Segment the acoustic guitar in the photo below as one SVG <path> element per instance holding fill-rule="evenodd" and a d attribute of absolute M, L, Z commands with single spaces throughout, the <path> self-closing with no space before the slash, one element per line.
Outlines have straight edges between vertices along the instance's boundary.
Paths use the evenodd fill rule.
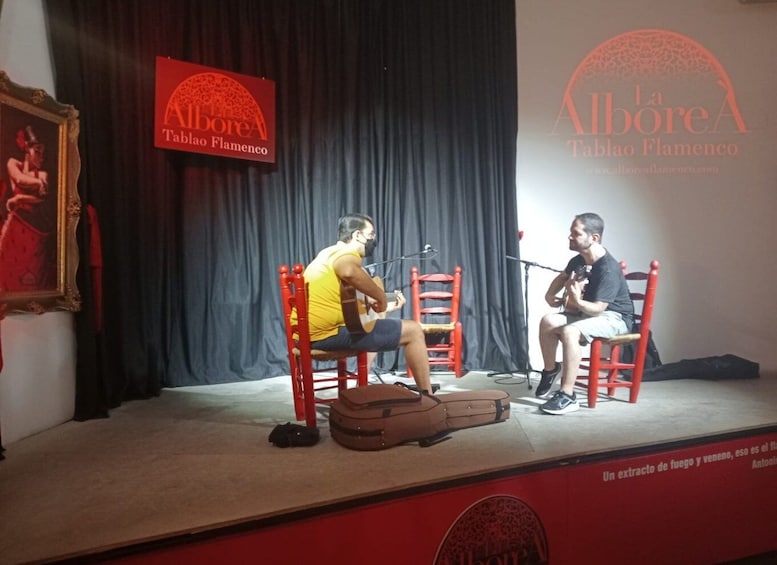
<path fill-rule="evenodd" d="M 374 311 L 370 305 L 368 297 L 347 283 L 341 280 L 340 287 L 341 306 L 346 326 L 350 333 L 360 335 L 371 332 L 377 320 L 385 317 L 385 313 L 379 313 Z M 397 292 L 385 293 L 387 302 L 393 302 L 397 301 Z M 383 289 L 383 283 L 379 277 L 373 277 L 373 280 Z"/>
<path fill-rule="evenodd" d="M 591 265 L 581 265 L 574 270 L 570 277 L 571 280 L 575 282 L 586 282 L 591 269 Z M 569 296 L 565 288 L 562 298 L 562 311 L 567 312 L 577 312 L 577 309 L 568 307 Z"/>

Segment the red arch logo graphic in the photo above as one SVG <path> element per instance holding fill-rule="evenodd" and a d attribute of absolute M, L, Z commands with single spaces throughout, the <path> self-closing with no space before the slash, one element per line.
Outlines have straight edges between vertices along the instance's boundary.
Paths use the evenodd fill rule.
<path fill-rule="evenodd" d="M 266 141 L 268 137 L 267 125 L 261 109 L 254 98 L 246 88 L 235 80 L 222 74 L 209 72 L 194 75 L 181 82 L 174 90 L 167 102 L 163 123 L 167 126 L 171 123 L 191 129 L 203 130 L 219 134 L 238 135 L 242 137 L 250 137 L 255 133 L 260 140 Z"/>
<path fill-rule="evenodd" d="M 482 499 L 474 503 L 461 514 L 451 526 L 438 550 L 434 565 L 457 565 L 463 563 L 518 563 L 526 565 L 538 565 L 548 563 L 548 547 L 546 534 L 537 513 L 525 502 L 517 497 L 506 495 L 494 495 Z"/>
<path fill-rule="evenodd" d="M 723 117 L 732 121 L 737 132 L 745 133 L 747 128 L 737 103 L 733 85 L 727 72 L 717 58 L 701 44 L 681 34 L 661 29 L 645 29 L 631 31 L 618 35 L 602 43 L 589 53 L 577 67 L 568 81 L 564 94 L 562 106 L 553 129 L 556 134 L 562 120 L 569 119 L 577 135 L 594 135 L 602 133 L 582 120 L 578 112 L 574 95 L 577 88 L 584 84 L 591 84 L 606 80 L 614 80 L 635 84 L 647 80 L 667 80 L 683 78 L 693 78 L 716 85 L 722 93 L 722 104 L 717 115 L 718 121 Z M 677 109 L 676 115 L 668 116 L 678 121 L 685 115 L 686 108 Z M 592 125 L 599 116 L 594 115 L 591 120 Z M 695 120 L 701 116 L 692 116 Z"/>

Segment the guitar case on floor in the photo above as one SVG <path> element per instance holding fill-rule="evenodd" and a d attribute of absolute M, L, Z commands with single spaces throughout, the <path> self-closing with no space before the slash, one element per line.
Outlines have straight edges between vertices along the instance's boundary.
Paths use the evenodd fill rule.
<path fill-rule="evenodd" d="M 330 432 L 335 441 L 348 448 L 359 450 L 379 450 L 410 442 L 416 442 L 425 447 L 447 439 L 450 431 L 504 421 L 510 417 L 510 398 L 506 392 L 498 390 L 466 391 L 433 395 L 420 394 L 401 386 L 389 384 L 376 384 L 343 390 L 331 405 L 329 417 Z"/>

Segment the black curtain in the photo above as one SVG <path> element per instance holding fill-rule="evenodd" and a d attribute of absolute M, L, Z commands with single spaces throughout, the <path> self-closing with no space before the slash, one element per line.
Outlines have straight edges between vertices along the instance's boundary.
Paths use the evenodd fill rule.
<path fill-rule="evenodd" d="M 77 417 L 93 417 L 127 399 L 157 394 L 161 387 L 218 383 L 288 374 L 276 269 L 282 264 L 307 263 L 319 249 L 335 241 L 336 218 L 348 211 L 360 211 L 374 216 L 380 242 L 375 261 L 410 255 L 430 244 L 440 252 L 380 265 L 387 288 L 407 288 L 410 267 L 418 264 L 422 272 L 449 271 L 457 264 L 464 268 L 463 315 L 466 368 L 502 370 L 521 367 L 527 358 L 519 264 L 505 257 L 518 255 L 515 168 L 517 113 L 515 0 L 135 0 L 45 0 L 58 100 L 80 110 L 81 198 L 96 208 L 101 226 L 104 295 L 102 332 L 95 327 L 90 282 L 80 276 L 86 309 L 77 317 L 79 343 Z M 268 164 L 157 149 L 153 147 L 155 56 L 163 56 L 276 81 L 277 162 Z M 82 252 L 89 243 L 88 232 L 81 230 Z"/>

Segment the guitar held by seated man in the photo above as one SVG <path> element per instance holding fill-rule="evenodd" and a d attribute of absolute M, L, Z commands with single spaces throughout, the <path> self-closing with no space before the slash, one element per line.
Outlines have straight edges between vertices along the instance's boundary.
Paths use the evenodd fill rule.
<path fill-rule="evenodd" d="M 561 311 L 573 313 L 580 311 L 571 304 L 573 296 L 577 300 L 582 299 L 591 269 L 591 265 L 582 265 L 574 270 L 574 271 L 564 285 L 564 290 L 561 307 Z"/>
<path fill-rule="evenodd" d="M 386 313 L 399 309 L 406 301 L 401 291 L 396 291 L 385 294 L 388 307 L 385 312 L 378 312 L 374 310 L 373 305 L 375 301 L 344 281 L 340 280 L 340 288 L 341 304 L 346 327 L 353 334 L 362 334 L 369 333 L 373 328 L 377 320 L 385 317 Z M 384 286 L 379 276 L 372 279 L 382 290 Z"/>

